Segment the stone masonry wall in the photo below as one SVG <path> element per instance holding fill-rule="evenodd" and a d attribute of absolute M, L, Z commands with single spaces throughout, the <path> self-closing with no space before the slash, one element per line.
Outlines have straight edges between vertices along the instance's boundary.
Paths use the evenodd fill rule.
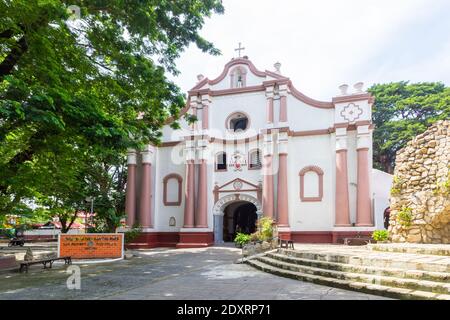
<path fill-rule="evenodd" d="M 438 121 L 426 131 L 415 138 L 397 153 L 393 184 L 390 201 L 391 211 L 389 231 L 392 242 L 433 243 L 450 243 L 450 174 L 449 170 L 450 162 L 450 120 Z"/>

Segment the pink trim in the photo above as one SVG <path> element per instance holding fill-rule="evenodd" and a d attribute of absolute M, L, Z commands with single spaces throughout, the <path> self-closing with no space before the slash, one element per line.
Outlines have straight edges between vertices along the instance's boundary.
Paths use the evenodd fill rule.
<path fill-rule="evenodd" d="M 194 196 L 195 183 L 194 179 L 195 171 L 194 162 L 193 160 L 189 160 L 186 165 L 185 196 L 184 222 L 184 228 L 190 228 L 194 227 L 194 207 L 195 205 L 194 200 Z"/>
<path fill-rule="evenodd" d="M 196 248 L 207 247 L 213 245 L 214 240 L 214 236 L 212 232 L 180 232 L 179 235 L 179 243 L 177 243 L 176 248 Z"/>
<path fill-rule="evenodd" d="M 182 201 L 182 177 L 177 174 L 173 173 L 164 177 L 163 182 L 163 202 L 165 206 L 180 206 Z M 171 179 L 176 179 L 178 183 L 178 196 L 177 201 L 173 201 L 171 202 L 167 200 L 167 193 L 168 195 L 167 189 L 168 181 Z"/>
<path fill-rule="evenodd" d="M 278 196 L 277 203 L 278 222 L 278 226 L 283 227 L 289 227 L 288 208 L 288 199 L 287 166 L 287 154 L 282 152 L 279 156 L 278 186 L 277 192 Z"/>
<path fill-rule="evenodd" d="M 276 79 L 283 80 L 288 80 L 290 79 L 274 72 L 267 70 L 265 70 L 265 74 Z"/>
<path fill-rule="evenodd" d="M 318 202 L 322 201 L 323 197 L 323 175 L 324 175 L 323 171 L 320 167 L 316 166 L 308 166 L 304 168 L 299 172 L 300 180 L 300 197 L 301 201 L 306 202 Z M 311 172 L 311 171 L 315 172 L 317 175 L 319 180 L 318 187 L 318 196 L 316 197 L 305 197 L 304 194 L 304 177 L 307 172 Z"/>
<path fill-rule="evenodd" d="M 139 217 L 139 222 L 141 227 L 152 227 L 152 220 L 151 216 L 152 210 L 151 198 L 152 194 L 151 185 L 151 163 L 142 163 L 141 191 Z"/>
<path fill-rule="evenodd" d="M 213 137 L 211 137 L 209 141 L 212 143 L 215 142 L 215 143 L 230 144 L 246 143 L 254 141 L 261 140 L 262 138 L 262 134 L 258 134 L 258 135 L 247 138 L 237 139 L 227 139 L 229 140 Z"/>
<path fill-rule="evenodd" d="M 314 107 L 327 109 L 331 109 L 335 107 L 334 106 L 333 102 L 325 102 L 317 100 L 310 98 L 302 93 L 296 89 L 290 81 L 289 82 L 288 87 L 289 87 L 291 94 L 299 100 L 305 103 Z"/>
<path fill-rule="evenodd" d="M 208 80 L 208 84 L 210 85 L 214 85 L 218 83 L 224 79 L 228 73 L 229 69 L 233 66 L 235 65 L 242 64 L 247 65 L 250 71 L 257 76 L 261 77 L 265 77 L 267 73 L 258 70 L 253 64 L 250 60 L 243 58 L 235 58 L 226 64 L 223 71 L 222 72 L 216 79 L 212 80 Z"/>
<path fill-rule="evenodd" d="M 273 123 L 273 114 L 274 110 L 273 97 L 269 97 L 268 99 L 267 97 L 267 108 L 266 113 L 267 111 L 266 120 L 267 118 L 267 123 Z"/>
<path fill-rule="evenodd" d="M 370 179 L 369 174 L 369 163 L 368 148 L 361 148 L 357 150 L 358 165 L 357 170 L 357 209 L 356 226 L 373 226 L 373 223 L 371 209 L 371 202 L 369 182 Z"/>
<path fill-rule="evenodd" d="M 268 217 L 273 218 L 274 214 L 273 185 L 272 162 L 273 155 L 264 155 L 263 172 L 263 211 L 264 215 Z"/>
<path fill-rule="evenodd" d="M 206 160 L 201 160 L 198 170 L 199 177 L 198 184 L 198 199 L 197 210 L 195 218 L 195 226 L 198 228 L 208 228 L 207 217 L 207 165 Z"/>
<path fill-rule="evenodd" d="M 280 106 L 279 121 L 282 122 L 287 122 L 287 96 L 281 96 L 280 99 Z"/>
<path fill-rule="evenodd" d="M 348 185 L 347 160 L 347 150 L 337 150 L 336 153 L 336 191 L 335 202 L 336 200 L 335 209 L 335 226 L 350 226 L 349 198 Z"/>
<path fill-rule="evenodd" d="M 289 135 L 294 137 L 307 136 L 324 135 L 332 133 L 334 131 L 330 128 L 328 129 L 309 130 L 301 131 L 291 131 L 290 130 Z"/>
<path fill-rule="evenodd" d="M 360 94 L 357 94 L 339 97 L 336 97 L 332 98 L 332 103 L 334 104 L 348 102 L 353 102 L 363 100 L 369 100 L 370 103 L 372 103 L 374 98 L 373 97 L 370 93 L 364 93 Z"/>
<path fill-rule="evenodd" d="M 133 227 L 135 222 L 136 208 L 136 164 L 128 164 L 128 171 L 126 191 L 125 209 L 127 216 L 126 222 L 128 226 Z"/>
<path fill-rule="evenodd" d="M 259 186 L 252 183 L 248 181 L 244 180 L 240 178 L 236 178 L 228 182 L 217 188 L 217 191 L 220 192 L 225 192 L 225 190 L 219 191 L 223 188 L 238 181 L 249 185 L 255 188 L 253 191 L 259 189 Z M 235 191 L 234 189 L 233 191 Z"/>

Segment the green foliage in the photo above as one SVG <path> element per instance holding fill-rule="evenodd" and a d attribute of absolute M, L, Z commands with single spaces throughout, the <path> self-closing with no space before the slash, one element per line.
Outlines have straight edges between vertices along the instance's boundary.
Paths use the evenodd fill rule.
<path fill-rule="evenodd" d="M 412 220 L 412 208 L 405 206 L 403 206 L 402 209 L 397 212 L 397 222 L 404 227 L 408 227 L 411 226 Z"/>
<path fill-rule="evenodd" d="M 58 216 L 67 227 L 75 220 L 77 211 L 86 209 L 85 196 L 96 197 L 97 210 L 111 229 L 123 213 L 121 184 L 108 169 L 119 165 L 113 156 L 123 157 L 128 148 L 140 148 L 150 142 L 159 143 L 162 127 L 170 119 L 179 119 L 186 100 L 176 85 L 166 77 L 167 73 L 177 74 L 175 61 L 192 42 L 205 53 L 219 54 L 218 50 L 198 34 L 206 17 L 224 10 L 220 0 L 168 1 L 125 1 L 115 0 L 107 1 L 15 0 L 0 2 L 0 155 L 0 214 L 21 213 L 32 203 Z M 81 7 L 81 19 L 68 22 L 69 15 L 66 9 L 70 4 Z M 110 185 L 101 185 L 105 181 L 113 181 Z M 178 127 L 176 120 L 171 126 Z"/>
<path fill-rule="evenodd" d="M 259 234 L 259 240 L 264 241 L 265 241 L 269 240 L 273 238 L 273 225 L 274 221 L 271 218 L 267 217 L 261 217 L 257 222 L 257 227 Z"/>
<path fill-rule="evenodd" d="M 130 243 L 137 238 L 140 233 L 142 232 L 142 228 L 136 225 L 137 226 L 133 226 L 133 228 L 129 230 L 124 233 L 124 242 L 128 244 L 129 243 Z"/>
<path fill-rule="evenodd" d="M 251 240 L 251 236 L 247 234 L 241 233 L 237 233 L 236 237 L 235 237 L 234 241 L 236 245 L 241 247 L 246 244 L 250 242 Z"/>
<path fill-rule="evenodd" d="M 387 241 L 389 237 L 389 233 L 388 231 L 383 229 L 384 230 L 375 230 L 372 234 L 372 239 L 374 239 L 376 241 Z"/>
<path fill-rule="evenodd" d="M 392 172 L 395 161 L 396 152 L 405 146 L 407 142 L 419 134 L 424 132 L 429 126 L 438 120 L 446 119 L 450 118 L 450 89 L 441 83 L 417 83 L 413 84 L 404 81 L 400 82 L 373 85 L 368 91 L 375 97 L 372 116 L 375 127 L 373 138 L 373 158 L 374 166 L 381 170 L 388 172 Z"/>
<path fill-rule="evenodd" d="M 393 179 L 393 185 L 390 191 L 390 194 L 393 196 L 398 195 L 401 193 L 401 189 L 404 182 L 404 180 L 399 178 L 400 177 L 394 176 Z"/>
<path fill-rule="evenodd" d="M 434 195 L 436 195 L 449 196 L 450 194 L 450 173 L 449 173 L 446 180 L 442 182 L 438 182 L 436 185 L 436 187 L 434 190 Z"/>

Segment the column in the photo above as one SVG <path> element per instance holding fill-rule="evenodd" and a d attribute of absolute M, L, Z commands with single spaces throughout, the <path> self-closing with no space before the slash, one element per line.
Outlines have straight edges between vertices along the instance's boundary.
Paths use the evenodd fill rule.
<path fill-rule="evenodd" d="M 202 129 L 204 130 L 208 130 L 209 128 L 209 106 L 211 102 L 210 96 L 208 95 L 202 95 L 202 103 L 203 107 L 202 112 Z"/>
<path fill-rule="evenodd" d="M 135 222 L 136 206 L 136 153 L 133 149 L 128 151 L 127 162 L 128 169 L 127 178 L 126 193 L 125 206 L 125 210 L 127 217 L 126 222 L 129 227 L 133 227 Z"/>
<path fill-rule="evenodd" d="M 336 166 L 335 207 L 335 227 L 342 227 L 351 226 L 350 220 L 349 199 L 347 163 L 347 128 L 336 128 Z"/>
<path fill-rule="evenodd" d="M 356 226 L 373 226 L 372 212 L 371 207 L 370 184 L 369 150 L 370 142 L 369 129 L 369 125 L 357 126 L 357 209 Z"/>
<path fill-rule="evenodd" d="M 264 147 L 263 170 L 263 199 L 262 203 L 263 209 L 263 214 L 268 217 L 273 218 L 274 216 L 273 180 L 273 165 L 272 163 L 273 159 L 273 155 L 272 134 L 264 134 Z"/>
<path fill-rule="evenodd" d="M 288 170 L 287 158 L 288 152 L 287 153 L 288 141 L 288 132 L 280 132 L 278 138 L 279 165 L 278 172 L 278 194 L 277 203 L 278 225 L 280 227 L 289 227 L 288 204 L 288 178 L 287 174 Z"/>
<path fill-rule="evenodd" d="M 266 96 L 267 100 L 266 109 L 266 121 L 268 125 L 272 125 L 273 124 L 274 102 L 273 97 L 274 99 L 273 88 L 274 87 L 270 87 L 266 88 Z"/>
<path fill-rule="evenodd" d="M 285 84 L 279 86 L 280 104 L 279 119 L 279 123 L 284 123 L 285 125 L 288 121 L 287 108 L 287 85 Z"/>
<path fill-rule="evenodd" d="M 145 150 L 141 152 L 142 156 L 142 165 L 141 188 L 140 206 L 139 215 L 139 220 L 140 226 L 145 228 L 152 227 L 152 191 L 151 158 L 153 151 L 149 145 Z"/>
<path fill-rule="evenodd" d="M 186 155 L 186 167 L 185 190 L 185 197 L 184 220 L 184 228 L 190 228 L 194 227 L 194 213 L 195 199 L 194 201 L 195 193 L 195 183 L 194 179 L 195 173 L 195 150 L 192 145 L 194 141 L 189 139 L 186 143 L 186 147 L 185 151 Z"/>
<path fill-rule="evenodd" d="M 197 209 L 195 213 L 195 227 L 200 228 L 207 228 L 207 193 L 207 159 L 206 155 L 207 147 L 207 139 L 198 140 L 199 163 L 198 174 L 199 175 L 198 182 L 198 198 Z"/>

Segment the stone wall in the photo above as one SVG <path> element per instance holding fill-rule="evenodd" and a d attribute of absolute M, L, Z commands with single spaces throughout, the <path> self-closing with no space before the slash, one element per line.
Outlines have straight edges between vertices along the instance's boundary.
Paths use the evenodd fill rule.
<path fill-rule="evenodd" d="M 450 154 L 450 120 L 438 121 L 426 131 L 409 142 L 406 147 L 397 152 L 394 174 L 394 179 L 390 200 L 391 212 L 389 229 L 391 240 L 395 242 L 430 243 L 450 243 L 450 174 L 449 170 Z"/>

